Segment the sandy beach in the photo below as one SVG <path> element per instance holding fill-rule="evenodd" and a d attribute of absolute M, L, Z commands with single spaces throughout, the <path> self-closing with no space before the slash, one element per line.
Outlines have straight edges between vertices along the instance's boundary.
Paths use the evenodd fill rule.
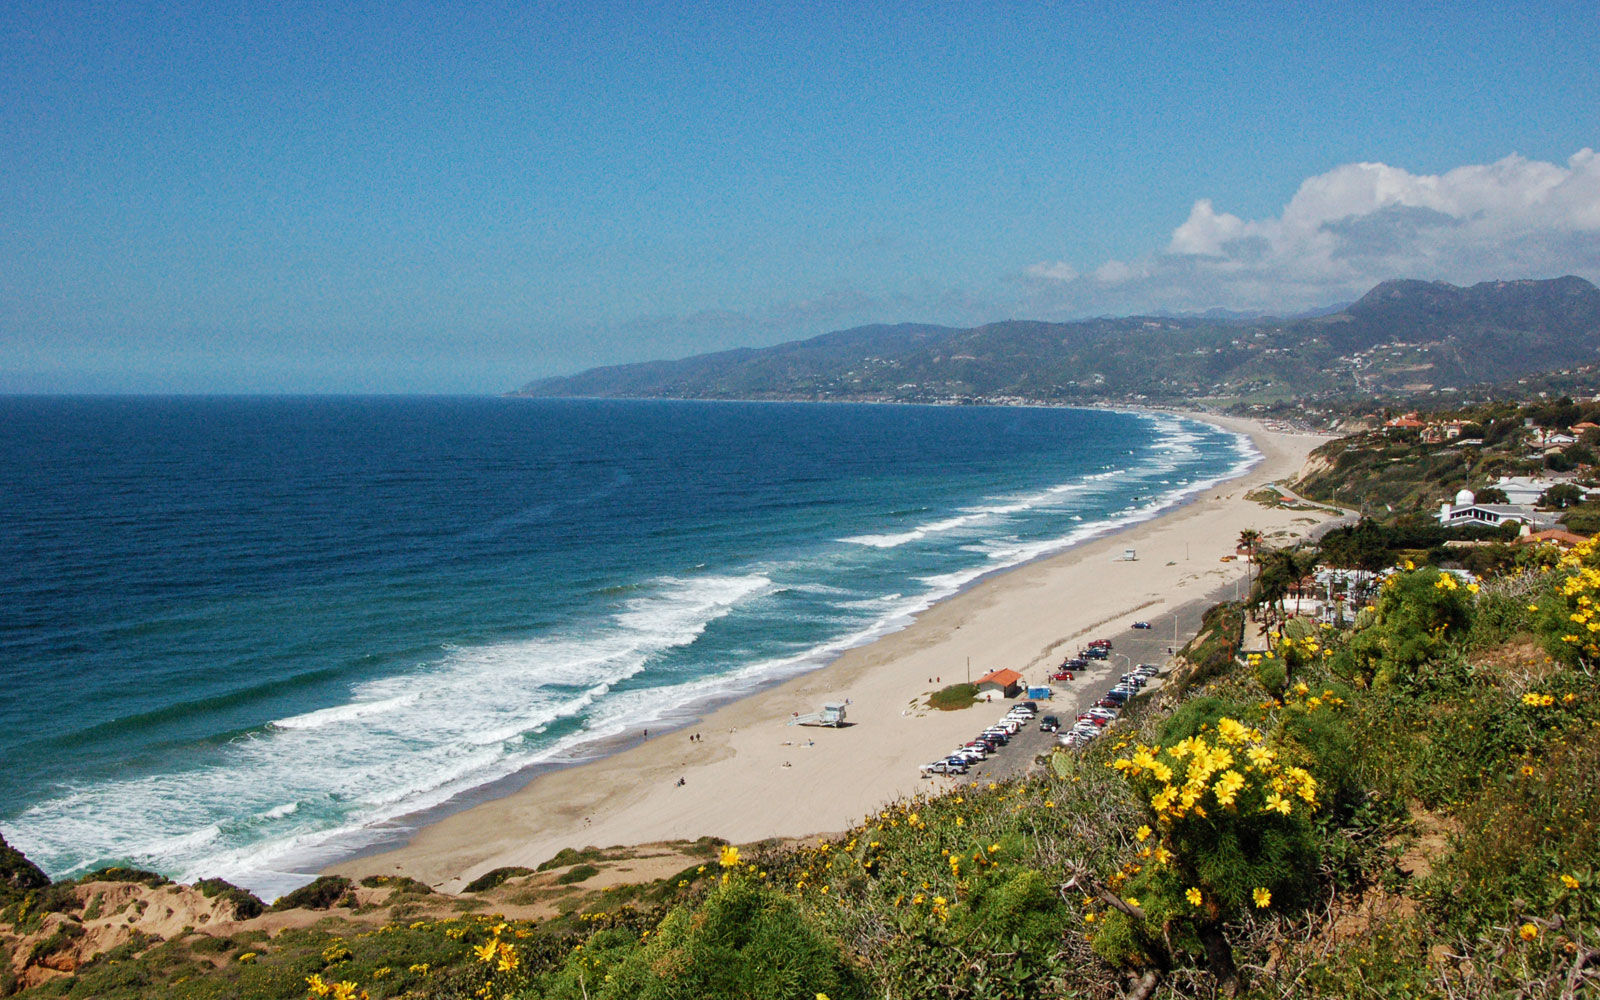
<path fill-rule="evenodd" d="M 933 688 L 971 676 L 1007 666 L 1039 684 L 1062 658 L 1096 635 L 1121 633 L 1135 618 L 1151 618 L 1244 577 L 1244 563 L 1220 561 L 1233 553 L 1240 531 L 1254 527 L 1275 545 L 1311 530 L 1325 515 L 1269 508 L 1244 498 L 1260 484 L 1292 478 L 1322 437 L 1271 431 L 1254 422 L 1207 416 L 1206 420 L 1249 435 L 1264 458 L 1253 469 L 1162 516 L 990 578 L 924 611 L 909 627 L 843 654 L 829 666 L 713 711 L 687 729 L 663 734 L 602 760 L 547 773 L 513 794 L 457 812 L 421 829 L 404 847 L 333 865 L 327 871 L 350 875 L 405 873 L 451 891 L 488 869 L 508 865 L 535 866 L 565 847 L 624 845 L 713 835 L 738 843 L 842 830 L 889 801 L 931 789 L 917 769 L 1001 714 L 988 708 L 941 712 L 920 708 Z M 840 729 L 789 726 L 791 715 L 848 698 L 850 726 Z M 1137 551 L 1135 562 L 1121 559 L 1128 547 Z"/>

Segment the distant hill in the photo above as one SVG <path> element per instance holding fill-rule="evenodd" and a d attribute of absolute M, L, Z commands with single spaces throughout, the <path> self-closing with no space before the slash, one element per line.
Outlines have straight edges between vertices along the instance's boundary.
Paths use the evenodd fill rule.
<path fill-rule="evenodd" d="M 1331 314 L 1293 319 L 1146 316 L 1065 322 L 1007 321 L 966 329 L 912 323 L 866 326 L 760 349 L 739 349 L 681 359 L 614 366 L 529 383 L 514 394 L 526 396 L 845 400 L 936 402 L 1020 399 L 1067 402 L 1114 400 L 1241 402 L 1329 398 L 1461 388 L 1596 360 L 1600 342 L 1600 288 L 1579 277 L 1486 282 L 1464 288 L 1441 282 L 1402 280 L 1381 283 L 1356 302 Z"/>

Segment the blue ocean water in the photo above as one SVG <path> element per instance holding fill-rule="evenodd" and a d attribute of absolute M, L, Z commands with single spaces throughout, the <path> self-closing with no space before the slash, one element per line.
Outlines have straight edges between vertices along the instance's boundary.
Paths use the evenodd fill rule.
<path fill-rule="evenodd" d="M 219 874 L 271 896 L 305 880 L 314 867 L 372 841 L 384 827 L 543 762 L 582 759 L 619 735 L 688 720 L 708 703 L 816 667 L 846 648 L 905 625 L 916 612 L 979 577 L 1160 512 L 1254 460 L 1247 440 L 1171 415 L 1058 409 L 446 398 L 12 398 L 0 399 L 0 832 L 58 877 L 108 863 L 136 864 L 187 879 Z"/>

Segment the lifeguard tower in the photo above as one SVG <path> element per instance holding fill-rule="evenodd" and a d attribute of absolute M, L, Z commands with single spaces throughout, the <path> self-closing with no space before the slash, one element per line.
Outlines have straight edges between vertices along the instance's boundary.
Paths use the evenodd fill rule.
<path fill-rule="evenodd" d="M 830 702 L 824 704 L 822 711 L 802 715 L 797 713 L 789 721 L 789 725 L 827 726 L 837 728 L 845 725 L 846 711 L 846 703 L 840 702 Z"/>

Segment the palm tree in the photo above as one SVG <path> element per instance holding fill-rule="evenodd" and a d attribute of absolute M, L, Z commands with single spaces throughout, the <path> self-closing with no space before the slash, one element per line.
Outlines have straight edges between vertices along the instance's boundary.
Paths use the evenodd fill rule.
<path fill-rule="evenodd" d="M 1249 595 L 1252 584 L 1252 567 L 1259 542 L 1262 534 L 1257 530 L 1250 527 L 1239 532 L 1238 547 L 1246 551 L 1247 565 L 1246 594 Z"/>

